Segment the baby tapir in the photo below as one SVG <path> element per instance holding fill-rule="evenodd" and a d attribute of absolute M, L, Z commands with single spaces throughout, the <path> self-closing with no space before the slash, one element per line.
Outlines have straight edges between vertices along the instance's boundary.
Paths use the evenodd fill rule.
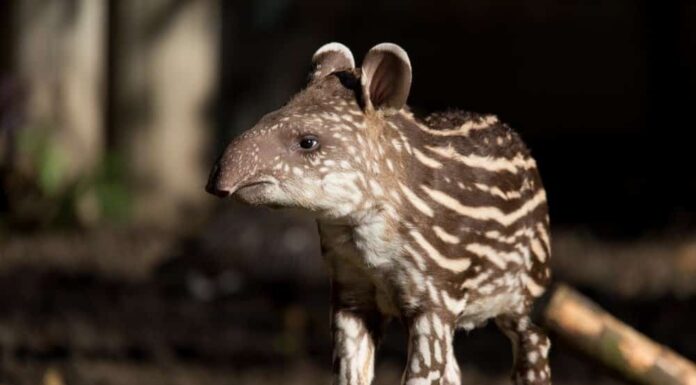
<path fill-rule="evenodd" d="M 231 196 L 253 205 L 302 208 L 317 218 L 323 256 L 331 274 L 334 384 L 371 384 L 376 346 L 386 320 L 399 318 L 409 329 L 408 360 L 403 377 L 404 384 L 460 384 L 460 374 L 451 343 L 456 329 L 470 330 L 492 318 L 512 342 L 514 359 L 513 378 L 516 384 L 551 384 L 547 358 L 550 342 L 542 330 L 531 323 L 529 315 L 533 301 L 543 293 L 549 281 L 550 244 L 546 197 L 535 163 L 518 135 L 494 116 L 455 111 L 433 114 L 423 119 L 415 118 L 406 105 L 411 83 L 411 65 L 405 50 L 392 43 L 378 44 L 367 53 L 360 68 L 356 68 L 351 50 L 336 42 L 322 46 L 312 57 L 313 68 L 308 86 L 280 109 L 266 115 L 253 127 L 231 142 L 211 171 L 207 191 L 222 197 Z"/>

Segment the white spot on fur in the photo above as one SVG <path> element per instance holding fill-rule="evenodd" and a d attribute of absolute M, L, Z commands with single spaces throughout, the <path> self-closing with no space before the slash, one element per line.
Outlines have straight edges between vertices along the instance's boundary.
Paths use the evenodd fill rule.
<path fill-rule="evenodd" d="M 392 139 L 391 144 L 392 142 L 392 146 L 398 151 L 396 152 L 400 152 L 402 151 L 402 147 L 400 142 L 396 139 Z"/>
<path fill-rule="evenodd" d="M 432 209 L 419 197 L 410 189 L 401 183 L 399 182 L 400 187 L 407 199 L 412 205 L 422 213 L 429 217 L 433 217 L 434 213 Z"/>
<path fill-rule="evenodd" d="M 515 190 L 506 192 L 501 190 L 498 186 L 489 186 L 484 184 L 478 183 L 474 183 L 475 187 L 482 191 L 486 192 L 505 200 L 519 199 L 522 196 L 520 192 Z"/>
<path fill-rule="evenodd" d="M 533 364 L 537 362 L 538 358 L 538 353 L 535 351 L 533 351 L 528 353 L 528 357 L 527 357 L 530 363 L 531 362 Z"/>
<path fill-rule="evenodd" d="M 434 153 L 445 158 L 461 163 L 469 167 L 476 168 L 480 168 L 485 170 L 494 172 L 507 171 L 514 174 L 518 173 L 520 169 L 525 170 L 529 170 L 537 168 L 534 160 L 519 153 L 512 159 L 501 157 L 491 157 L 481 156 L 474 154 L 463 155 L 458 153 L 450 144 L 446 147 L 425 146 L 425 148 Z"/>
<path fill-rule="evenodd" d="M 427 317 L 428 316 L 422 316 L 417 319 L 417 320 L 415 324 L 415 330 L 416 330 L 418 334 L 428 335 L 431 331 L 431 327 L 430 322 Z"/>
<path fill-rule="evenodd" d="M 444 257 L 436 248 L 425 239 L 421 233 L 415 230 L 411 230 L 409 233 L 419 246 L 425 251 L 429 258 L 441 267 L 456 273 L 459 273 L 468 269 L 471 264 L 471 260 L 468 258 L 462 258 L 452 259 Z"/>
<path fill-rule="evenodd" d="M 433 200 L 447 208 L 452 210 L 462 215 L 479 220 L 493 220 L 503 225 L 508 226 L 515 222 L 533 210 L 546 201 L 546 195 L 544 190 L 540 190 L 532 199 L 528 200 L 520 207 L 516 210 L 509 213 L 505 213 L 496 207 L 488 206 L 464 206 L 456 199 L 448 195 L 441 191 L 432 189 L 425 185 L 420 186 Z"/>
<path fill-rule="evenodd" d="M 404 246 L 404 250 L 408 252 L 414 259 L 417 265 L 420 270 L 425 270 L 426 268 L 425 262 L 423 257 L 409 245 L 407 244 L 405 245 Z"/>
<path fill-rule="evenodd" d="M 411 362 L 411 372 L 414 374 L 418 374 L 420 371 L 420 360 L 417 358 L 419 357 L 412 357 Z"/>
<path fill-rule="evenodd" d="M 534 371 L 533 369 L 529 369 L 527 373 L 527 380 L 531 382 L 535 381 L 536 380 L 536 376 Z"/>
<path fill-rule="evenodd" d="M 443 338 L 443 326 L 442 322 L 437 314 L 433 314 L 432 318 L 433 328 L 436 334 L 439 339 Z"/>
<path fill-rule="evenodd" d="M 530 276 L 526 274 L 522 274 L 521 278 L 525 286 L 528 290 L 531 295 L 535 297 L 537 297 L 544 293 L 544 287 L 535 282 L 533 278 L 529 277 Z"/>
<path fill-rule="evenodd" d="M 460 241 L 459 237 L 456 236 L 446 232 L 445 230 L 440 227 L 436 225 L 435 224 L 432 228 L 438 238 L 447 243 L 454 244 L 458 244 Z"/>
<path fill-rule="evenodd" d="M 418 350 L 425 366 L 428 367 L 431 365 L 431 359 L 429 341 L 427 337 L 421 334 L 418 339 Z"/>
<path fill-rule="evenodd" d="M 383 196 L 384 192 L 382 188 L 379 183 L 378 183 L 374 180 L 370 179 L 369 184 L 373 195 L 377 197 Z"/>
<path fill-rule="evenodd" d="M 533 239 L 530 239 L 530 244 L 532 252 L 539 261 L 543 262 L 545 261 L 547 256 L 545 250 L 542 246 L 539 240 L 535 238 L 531 238 Z"/>
<path fill-rule="evenodd" d="M 444 303 L 446 307 L 451 313 L 455 315 L 459 315 L 464 309 L 467 303 L 467 297 L 465 296 L 459 299 L 452 298 L 446 290 L 442 290 L 441 293 Z"/>
<path fill-rule="evenodd" d="M 476 243 L 472 243 L 465 246 L 466 250 L 491 262 L 501 269 L 505 268 L 508 262 L 518 263 L 522 264 L 522 258 L 518 252 L 504 252 L 493 248 L 487 245 Z"/>
<path fill-rule="evenodd" d="M 442 168 L 444 166 L 440 162 L 434 159 L 427 156 L 417 149 L 413 149 L 416 159 L 424 165 L 431 168 L 438 169 Z"/>
<path fill-rule="evenodd" d="M 484 117 L 479 121 L 471 120 L 466 122 L 460 126 L 454 129 L 448 130 L 435 130 L 421 124 L 418 125 L 422 130 L 432 135 L 439 136 L 467 136 L 471 131 L 476 130 L 484 129 L 490 127 L 498 122 L 498 118 L 493 115 L 489 115 Z"/>
<path fill-rule="evenodd" d="M 441 363 L 443 362 L 442 352 L 441 347 L 439 341 L 435 341 L 434 344 L 434 357 L 436 362 Z"/>
<path fill-rule="evenodd" d="M 429 296 L 433 304 L 437 305 L 441 302 L 436 288 L 435 287 L 431 279 L 426 280 L 426 284 L 428 291 Z"/>
<path fill-rule="evenodd" d="M 461 286 L 462 289 L 475 289 L 479 287 L 481 283 L 490 277 L 490 276 L 493 272 L 492 270 L 488 270 L 475 276 L 463 282 Z"/>

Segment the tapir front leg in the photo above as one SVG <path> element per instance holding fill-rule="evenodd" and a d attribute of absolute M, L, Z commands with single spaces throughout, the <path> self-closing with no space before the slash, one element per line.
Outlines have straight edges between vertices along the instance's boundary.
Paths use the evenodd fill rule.
<path fill-rule="evenodd" d="M 359 269 L 345 263 L 339 258 L 327 257 L 332 268 L 332 320 L 333 342 L 333 385 L 369 385 L 372 381 L 374 374 L 374 360 L 376 347 L 380 339 L 385 320 L 378 310 L 375 301 L 375 288 Z"/>
<path fill-rule="evenodd" d="M 368 314 L 347 309 L 337 309 L 333 314 L 332 322 L 334 343 L 333 354 L 333 385 L 370 385 L 374 375 L 374 359 L 378 336 L 378 327 L 374 325 L 373 314 Z"/>
<path fill-rule="evenodd" d="M 460 371 L 454 355 L 452 343 L 453 339 L 454 327 L 452 322 L 434 312 L 420 314 L 408 320 L 409 332 L 409 338 L 408 359 L 402 382 L 405 385 L 431 385 L 435 384 L 448 385 L 461 385 Z"/>

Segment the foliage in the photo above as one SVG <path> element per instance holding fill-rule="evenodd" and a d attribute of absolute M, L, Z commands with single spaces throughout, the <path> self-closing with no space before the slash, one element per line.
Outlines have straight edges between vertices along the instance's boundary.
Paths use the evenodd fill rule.
<path fill-rule="evenodd" d="M 119 224 L 128 222 L 131 216 L 132 196 L 127 184 L 126 167 L 120 154 L 113 152 L 106 154 L 100 162 L 89 172 L 74 177 L 69 174 L 68 158 L 56 142 L 51 134 L 54 127 L 47 125 L 38 127 L 27 127 L 19 132 L 17 139 L 17 163 L 10 169 L 5 171 L 2 177 L 8 201 L 8 211 L 0 224 L 11 229 L 38 227 L 59 227 L 92 226 L 106 223 Z"/>

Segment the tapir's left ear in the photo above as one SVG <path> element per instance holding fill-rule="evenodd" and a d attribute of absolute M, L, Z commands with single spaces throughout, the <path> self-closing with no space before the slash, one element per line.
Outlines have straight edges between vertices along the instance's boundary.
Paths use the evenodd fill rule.
<path fill-rule="evenodd" d="M 411 65 L 407 53 L 400 46 L 390 43 L 382 43 L 372 48 L 366 55 L 362 64 L 361 82 L 363 90 L 363 95 L 367 108 L 372 108 L 381 111 L 386 115 L 394 114 L 400 110 L 406 103 L 410 90 L 412 75 Z"/>
<path fill-rule="evenodd" d="M 324 45 L 315 52 L 312 58 L 312 62 L 313 68 L 310 76 L 312 81 L 313 80 L 319 79 L 341 70 L 354 70 L 355 64 L 352 52 L 344 44 L 333 42 Z"/>

